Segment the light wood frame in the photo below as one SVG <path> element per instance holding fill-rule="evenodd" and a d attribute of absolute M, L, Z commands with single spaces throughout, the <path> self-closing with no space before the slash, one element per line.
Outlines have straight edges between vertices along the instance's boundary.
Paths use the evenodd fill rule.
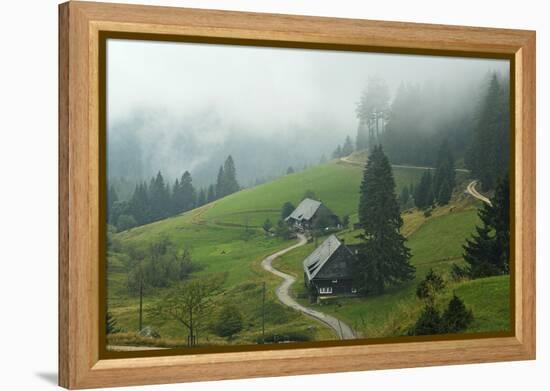
<path fill-rule="evenodd" d="M 59 384 L 70 389 L 99 387 L 302 374 L 529 359 L 535 359 L 535 32 L 529 31 L 281 15 L 81 2 L 70 2 L 59 5 L 59 325 Z M 513 280 L 515 328 L 509 337 L 379 344 L 246 352 L 214 353 L 159 357 L 99 359 L 99 326 L 103 320 L 98 304 L 99 270 L 99 204 L 100 178 L 98 71 L 98 39 L 100 31 L 133 32 L 195 37 L 255 40 L 267 45 L 283 42 L 290 46 L 320 45 L 324 44 L 382 52 L 411 52 L 433 54 L 448 52 L 470 56 L 508 56 L 515 64 L 511 80 L 513 89 L 514 185 L 514 266 Z"/>

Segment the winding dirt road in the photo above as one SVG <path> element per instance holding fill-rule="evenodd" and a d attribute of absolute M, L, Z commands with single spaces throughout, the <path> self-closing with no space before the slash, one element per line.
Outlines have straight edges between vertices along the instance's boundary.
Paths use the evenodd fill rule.
<path fill-rule="evenodd" d="M 399 168 L 418 169 L 423 170 L 432 169 L 436 169 L 432 167 L 423 166 L 419 166 L 403 165 L 392 164 L 391 166 L 394 168 Z M 339 160 L 345 163 L 353 165 L 364 166 L 365 164 L 364 162 L 360 162 L 354 161 L 349 159 L 349 156 L 345 157 L 339 158 L 341 159 Z M 458 168 L 454 170 L 457 172 L 464 172 L 468 173 L 469 171 L 470 170 Z"/>
<path fill-rule="evenodd" d="M 280 256 L 306 244 L 308 239 L 303 235 L 298 233 L 299 242 L 289 247 L 279 251 L 265 258 L 262 262 L 262 267 L 269 272 L 283 279 L 283 282 L 276 288 L 276 294 L 281 303 L 317 320 L 325 324 L 334 330 L 340 339 L 356 339 L 354 331 L 350 326 L 336 318 L 321 312 L 303 306 L 297 302 L 290 296 L 289 291 L 290 286 L 296 281 L 295 277 L 275 269 L 272 265 L 273 261 Z"/>
<path fill-rule="evenodd" d="M 486 197 L 477 191 L 476 186 L 479 180 L 474 180 L 467 185 L 466 192 L 475 198 L 487 204 L 491 205 L 491 201 Z M 432 167 L 415 166 L 401 165 L 392 165 L 392 167 L 397 168 L 422 169 L 422 170 L 431 169 L 435 169 Z M 364 166 L 364 162 L 359 162 L 350 160 L 348 156 L 340 158 L 340 161 L 347 164 Z M 464 172 L 468 173 L 470 171 L 466 169 L 455 169 L 456 172 Z"/>
<path fill-rule="evenodd" d="M 476 186 L 478 182 L 478 180 L 474 180 L 468 184 L 467 189 L 466 187 L 466 192 L 471 195 L 475 198 L 489 205 L 492 205 L 490 200 L 477 191 Z"/>

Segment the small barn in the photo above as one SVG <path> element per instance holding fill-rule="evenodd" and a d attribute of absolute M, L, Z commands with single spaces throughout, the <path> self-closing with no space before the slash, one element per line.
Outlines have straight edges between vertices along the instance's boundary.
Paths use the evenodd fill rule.
<path fill-rule="evenodd" d="M 311 228 L 315 221 L 317 219 L 323 216 L 327 217 L 331 227 L 338 223 L 338 217 L 331 212 L 322 202 L 308 198 L 304 198 L 296 208 L 289 216 L 285 218 L 285 221 L 295 226 L 303 229 L 307 229 Z"/>
<path fill-rule="evenodd" d="M 334 235 L 330 235 L 327 239 L 308 256 L 303 262 L 305 286 L 310 289 L 314 289 L 319 297 L 339 295 L 355 295 L 357 292 L 353 284 L 353 274 L 352 265 L 355 258 L 356 250 L 347 246 Z"/>

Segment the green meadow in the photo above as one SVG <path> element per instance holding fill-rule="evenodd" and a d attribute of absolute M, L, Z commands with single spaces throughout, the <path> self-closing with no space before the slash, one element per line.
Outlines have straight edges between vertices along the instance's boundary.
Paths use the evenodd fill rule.
<path fill-rule="evenodd" d="M 226 277 L 223 289 L 215 298 L 212 319 L 226 303 L 235 303 L 243 314 L 245 328 L 231 340 L 216 337 L 209 322 L 205 322 L 199 331 L 199 345 L 256 343 L 261 334 L 262 312 L 262 285 L 266 283 L 265 335 L 291 336 L 311 340 L 328 340 L 337 338 L 333 332 L 322 324 L 280 304 L 275 296 L 275 289 L 281 280 L 262 269 L 260 263 L 264 257 L 293 243 L 265 234 L 261 227 L 267 217 L 275 224 L 279 220 L 282 204 L 290 200 L 296 207 L 307 190 L 312 190 L 323 203 L 339 216 L 350 215 L 352 224 L 355 220 L 363 167 L 339 161 L 331 162 L 278 178 L 269 183 L 246 189 L 178 216 L 115 234 L 114 239 L 121 246 L 144 247 L 160 238 L 167 237 L 180 249 L 188 249 L 199 269 L 194 276 L 224 273 Z M 340 299 L 315 306 L 344 320 L 366 337 L 403 334 L 422 306 L 414 295 L 415 286 L 431 267 L 447 276 L 453 262 L 461 263 L 462 243 L 473 231 L 477 220 L 476 203 L 458 191 L 451 206 L 436 209 L 428 218 L 416 210 L 403 214 L 405 224 L 403 228 L 413 255 L 412 262 L 417 268 L 416 279 L 379 297 L 367 298 Z M 169 347 L 182 346 L 188 332 L 175 322 L 155 319 L 146 310 L 163 297 L 163 289 L 149 290 L 144 296 L 144 326 L 150 326 L 159 331 L 162 339 L 153 341 L 136 338 L 139 299 L 128 292 L 126 286 L 128 275 L 126 254 L 112 252 L 108 254 L 108 308 L 124 333 L 111 335 L 109 343 L 135 345 L 150 344 Z M 508 328 L 508 277 L 495 277 L 488 279 L 449 284 L 441 300 L 456 292 L 474 312 L 475 320 L 468 331 L 502 330 Z M 276 262 L 275 266 L 298 277 L 293 290 L 296 295 L 302 296 L 302 261 L 313 249 L 316 243 L 310 243 L 287 254 Z M 400 167 L 393 170 L 398 194 L 403 186 L 418 182 L 423 169 Z M 351 229 L 338 234 L 350 242 L 356 240 L 357 232 Z M 465 179 L 461 173 L 458 183 L 463 183 Z"/>
<path fill-rule="evenodd" d="M 372 338 L 404 335 L 417 319 L 423 307 L 423 302 L 416 298 L 415 291 L 417 285 L 431 269 L 441 274 L 446 281 L 446 287 L 437 300 L 437 305 L 442 311 L 454 292 L 464 301 L 465 305 L 473 311 L 474 321 L 465 332 L 508 331 L 510 326 L 509 291 L 510 281 L 508 275 L 460 282 L 452 281 L 450 274 L 453 263 L 463 266 L 462 246 L 473 231 L 478 220 L 476 207 L 479 202 L 468 199 L 465 195 L 458 195 L 452 204 L 446 207 L 436 209 L 431 217 L 426 217 L 418 211 L 405 215 L 403 231 L 408 232 L 407 243 L 412 255 L 411 262 L 416 268 L 415 279 L 392 289 L 379 296 L 364 298 L 338 298 L 326 300 L 319 304 L 306 303 L 304 284 L 296 284 L 292 293 L 302 302 L 346 321 L 363 337 Z M 315 242 L 285 255 L 278 260 L 275 266 L 288 273 L 296 276 L 302 281 L 302 261 L 315 247 Z M 359 232 L 351 230 L 337 235 L 350 243 L 355 240 Z"/>

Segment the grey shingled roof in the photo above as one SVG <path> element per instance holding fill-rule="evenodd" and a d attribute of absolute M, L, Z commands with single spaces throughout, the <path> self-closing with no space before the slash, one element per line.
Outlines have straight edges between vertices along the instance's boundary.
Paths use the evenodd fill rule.
<path fill-rule="evenodd" d="M 307 221 L 311 219 L 314 215 L 321 205 L 321 202 L 312 199 L 306 198 L 302 200 L 298 206 L 285 220 L 286 222 L 291 218 L 298 221 L 306 220 Z"/>
<path fill-rule="evenodd" d="M 330 235 L 327 239 L 308 256 L 303 262 L 304 269 L 308 276 L 310 280 L 319 272 L 327 261 L 332 255 L 342 244 L 339 240 L 335 235 Z"/>

